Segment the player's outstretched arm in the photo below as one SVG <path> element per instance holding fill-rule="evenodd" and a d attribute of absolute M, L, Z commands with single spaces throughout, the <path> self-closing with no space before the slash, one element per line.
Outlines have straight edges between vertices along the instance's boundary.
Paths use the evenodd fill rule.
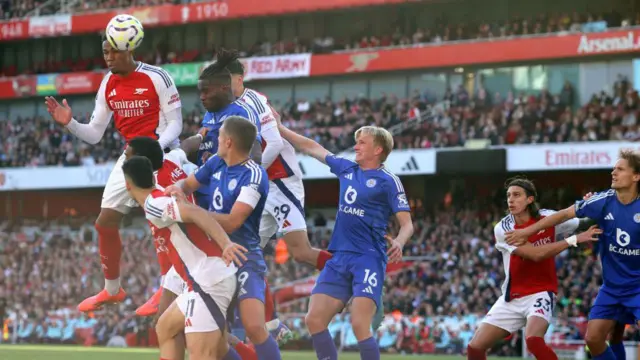
<path fill-rule="evenodd" d="M 279 124 L 278 129 L 283 138 L 290 142 L 292 146 L 299 151 L 312 157 L 325 164 L 327 164 L 326 157 L 331 154 L 328 150 L 313 140 L 300 135 L 288 129 L 281 124 Z"/>
<path fill-rule="evenodd" d="M 514 249 L 512 253 L 523 258 L 537 262 L 554 257 L 571 246 L 576 246 L 581 243 L 597 241 L 599 236 L 602 232 L 597 226 L 593 225 L 588 230 L 577 235 L 571 236 L 564 240 L 539 246 L 534 246 L 533 244 L 529 243 Z"/>
<path fill-rule="evenodd" d="M 183 125 L 182 108 L 176 108 L 164 113 L 168 121 L 167 126 L 164 130 L 159 136 L 158 141 L 163 149 L 167 147 L 177 139 L 178 139 L 183 129 Z"/>
<path fill-rule="evenodd" d="M 556 212 L 525 228 L 512 231 L 505 233 L 505 239 L 507 244 L 517 246 L 523 245 L 527 243 L 530 236 L 540 231 L 557 225 L 576 217 L 576 213 L 575 206 L 573 205 L 565 209 Z"/>
<path fill-rule="evenodd" d="M 238 244 L 232 242 L 225 231 L 217 221 L 212 221 L 212 220 L 208 212 L 203 209 L 188 202 L 177 202 L 179 211 L 181 215 L 183 222 L 192 222 L 205 232 L 208 236 L 216 242 L 220 248 L 224 250 L 227 254 L 225 258 L 227 265 L 232 261 L 241 266 L 247 259 L 244 253 L 246 253 L 247 249 Z"/>
<path fill-rule="evenodd" d="M 262 152 L 261 161 L 262 166 L 266 169 L 272 164 L 284 148 L 284 144 L 283 139 L 278 129 L 278 121 L 279 115 L 273 108 L 269 106 L 268 114 L 263 118 L 261 126 L 261 135 L 266 144 L 265 148 Z"/>
<path fill-rule="evenodd" d="M 99 93 L 95 103 L 95 107 L 92 114 L 89 124 L 83 124 L 74 119 L 72 115 L 72 111 L 66 99 L 63 99 L 62 104 L 58 103 L 56 99 L 52 97 L 46 97 L 45 102 L 47 110 L 55 122 L 66 127 L 73 135 L 90 144 L 96 144 L 101 140 L 112 117 L 112 112 L 107 105 L 103 96 L 101 97 Z"/>

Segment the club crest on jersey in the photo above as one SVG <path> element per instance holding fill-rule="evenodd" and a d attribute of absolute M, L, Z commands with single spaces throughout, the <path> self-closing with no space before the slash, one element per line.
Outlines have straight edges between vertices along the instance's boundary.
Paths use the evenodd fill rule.
<path fill-rule="evenodd" d="M 229 183 L 228 185 L 228 189 L 231 191 L 232 191 L 236 188 L 237 184 L 237 180 L 236 179 L 232 179 Z"/>
<path fill-rule="evenodd" d="M 375 187 L 377 183 L 375 179 L 369 179 L 368 181 L 367 179 L 366 186 L 370 188 L 371 188 Z"/>
<path fill-rule="evenodd" d="M 636 223 L 640 223 L 640 213 L 636 213 L 634 216 L 634 218 L 633 218 Z"/>
<path fill-rule="evenodd" d="M 134 95 L 141 95 L 145 92 L 149 90 L 146 88 L 136 88 L 134 92 Z"/>

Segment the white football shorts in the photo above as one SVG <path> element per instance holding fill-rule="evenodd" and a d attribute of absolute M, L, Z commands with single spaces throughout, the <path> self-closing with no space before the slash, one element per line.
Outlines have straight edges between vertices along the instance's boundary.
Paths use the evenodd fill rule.
<path fill-rule="evenodd" d="M 521 329 L 526 325 L 527 319 L 533 316 L 541 317 L 550 323 L 552 319 L 556 298 L 555 294 L 545 291 L 515 299 L 508 302 L 504 300 L 503 294 L 492 307 L 484 319 L 483 322 L 496 326 L 512 333 Z"/>
<path fill-rule="evenodd" d="M 185 333 L 192 333 L 211 332 L 225 328 L 227 310 L 235 293 L 237 282 L 236 275 L 228 277 L 217 283 L 205 292 L 201 293 L 194 291 L 186 292 L 182 294 L 175 300 L 180 310 L 185 317 Z"/>
<path fill-rule="evenodd" d="M 306 231 L 307 227 L 304 210 L 304 189 L 301 179 L 294 177 L 269 181 L 269 192 L 266 201 L 260 224 L 260 228 L 261 246 L 264 247 L 274 234 L 281 236 L 294 231 Z"/>
<path fill-rule="evenodd" d="M 104 190 L 101 204 L 101 208 L 106 208 L 115 210 L 123 214 L 128 214 L 131 210 L 133 208 L 138 206 L 137 202 L 130 197 L 126 189 L 124 174 L 122 170 L 122 166 L 125 160 L 124 152 L 119 158 L 109 176 Z"/>
<path fill-rule="evenodd" d="M 163 278 L 162 288 L 167 290 L 171 292 L 177 296 L 183 294 L 186 290 L 186 284 L 177 272 L 173 266 L 168 271 Z"/>

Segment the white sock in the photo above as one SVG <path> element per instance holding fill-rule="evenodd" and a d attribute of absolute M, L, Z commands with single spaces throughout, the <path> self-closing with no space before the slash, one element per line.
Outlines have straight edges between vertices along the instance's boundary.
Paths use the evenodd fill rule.
<path fill-rule="evenodd" d="M 119 291 L 120 287 L 120 278 L 116 278 L 118 279 L 105 279 L 105 290 L 111 295 L 117 295 Z"/>

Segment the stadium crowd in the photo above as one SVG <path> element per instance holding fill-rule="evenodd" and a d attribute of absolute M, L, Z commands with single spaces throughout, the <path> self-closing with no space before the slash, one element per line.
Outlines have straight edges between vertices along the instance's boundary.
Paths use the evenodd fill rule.
<path fill-rule="evenodd" d="M 526 18 L 515 16 L 505 21 L 479 22 L 475 20 L 462 23 L 440 20 L 429 27 L 414 26 L 410 29 L 402 26 L 391 26 L 379 33 L 362 32 L 346 35 L 341 38 L 335 38 L 326 34 L 318 34 L 313 38 L 260 39 L 250 46 L 240 50 L 244 57 L 277 55 L 295 53 L 328 53 L 336 51 L 348 51 L 369 48 L 418 46 L 453 41 L 500 38 L 572 31 L 601 31 L 615 27 L 640 25 L 640 14 L 635 17 L 625 17 L 614 11 L 605 14 L 580 13 L 564 14 L 540 14 Z M 94 70 L 104 68 L 102 57 L 81 58 L 73 57 L 31 64 L 25 67 L 25 63 L 16 62 L 12 65 L 0 63 L 0 76 L 12 76 L 20 74 L 36 74 Z M 209 61 L 215 56 L 215 52 L 204 49 L 183 49 L 181 43 L 171 44 L 159 38 L 153 50 L 139 50 L 136 54 L 140 60 L 156 65 L 195 61 Z M 23 17 L 37 6 L 41 15 L 54 12 L 59 2 L 1 0 L 0 18 Z M 127 7 L 131 5 L 154 5 L 166 3 L 196 2 L 188 0 L 84 0 L 73 3 L 78 6 L 77 11 Z M 219 43 L 214 46 L 235 47 L 225 43 Z M 407 23 L 398 19 L 397 23 Z M 153 32 L 147 36 L 153 37 Z"/>
<path fill-rule="evenodd" d="M 134 337 L 142 344 L 148 339 L 150 319 L 132 317 L 135 307 L 145 301 L 158 286 L 158 269 L 154 250 L 143 219 L 135 219 L 123 232 L 123 272 L 129 299 L 117 308 L 108 308 L 87 317 L 76 312 L 75 306 L 79 300 L 103 287 L 93 226 L 85 218 L 65 217 L 50 222 L 19 220 L 0 224 L 0 316 L 12 333 L 5 341 L 58 343 L 67 342 L 121 346 L 127 337 Z M 499 295 L 504 276 L 501 254 L 494 248 L 493 227 L 504 214 L 504 190 L 498 189 L 486 199 L 476 198 L 474 189 L 457 187 L 439 203 L 427 205 L 419 199 L 410 199 L 416 226 L 415 236 L 405 247 L 406 267 L 388 276 L 385 286 L 385 309 L 388 316 L 377 336 L 380 346 L 391 352 L 459 354 L 467 345 L 477 324 Z M 560 285 L 553 337 L 579 340 L 584 335 L 586 315 L 599 286 L 600 267 L 589 246 L 561 254 L 556 260 Z M 270 245 L 267 249 L 269 268 L 269 281 L 276 288 L 315 274 L 315 270 L 290 259 L 280 265 L 274 261 L 273 250 Z M 327 247 L 334 219 L 330 211 L 310 210 L 308 221 L 312 245 Z M 279 312 L 301 341 L 309 340 L 301 317 L 307 304 L 305 298 L 280 304 Z M 330 330 L 344 348 L 349 349 L 357 344 L 345 313 L 332 323 Z M 551 190 L 541 191 L 541 203 L 552 209 L 571 202 L 580 195 L 569 189 Z M 498 346 L 503 354 L 518 354 L 519 346 Z M 637 329 L 629 328 L 628 337 L 638 338 Z M 514 344 L 520 340 L 517 336 L 510 340 Z"/>
<path fill-rule="evenodd" d="M 623 78 L 613 85 L 613 92 L 595 94 L 589 103 L 576 109 L 572 84 L 567 83 L 561 93 L 553 95 L 544 90 L 539 95 L 512 94 L 490 96 L 489 90 L 481 88 L 472 96 L 461 86 L 453 91 L 448 90 L 442 98 L 428 91 L 415 91 L 410 98 L 400 99 L 391 93 L 376 99 L 357 98 L 334 101 L 328 98 L 314 101 L 292 100 L 278 107 L 284 124 L 300 133 L 313 138 L 335 153 L 349 149 L 353 144 L 353 133 L 358 126 L 373 124 L 392 129 L 395 135 L 396 148 L 435 148 L 461 146 L 471 139 L 488 139 L 493 145 L 508 144 L 621 140 L 635 140 L 640 138 L 640 130 L 636 114 L 640 107 L 638 93 L 630 88 L 628 80 Z M 92 165 L 116 159 L 121 153 L 123 142 L 111 123 L 102 142 L 93 146 L 81 142 L 46 118 L 37 117 L 0 122 L 0 167 L 61 166 Z M 185 115 L 183 135 L 188 136 L 197 132 L 201 119 L 200 110 L 192 110 Z M 86 121 L 90 114 L 86 114 L 79 120 Z"/>

